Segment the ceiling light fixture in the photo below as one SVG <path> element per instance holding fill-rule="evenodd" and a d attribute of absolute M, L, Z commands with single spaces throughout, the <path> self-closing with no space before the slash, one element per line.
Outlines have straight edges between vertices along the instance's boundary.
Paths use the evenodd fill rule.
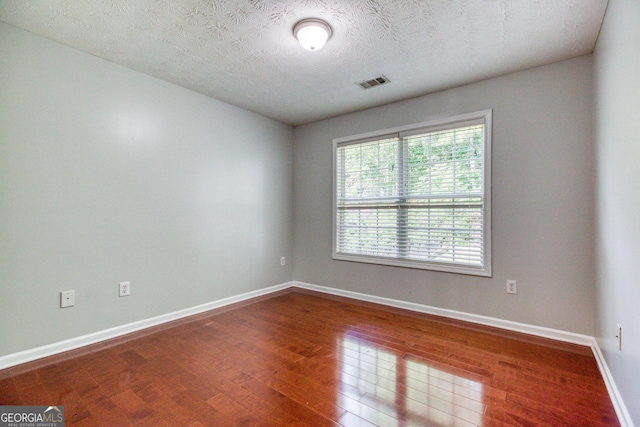
<path fill-rule="evenodd" d="M 293 27 L 293 32 L 303 48 L 310 51 L 316 51 L 322 48 L 330 37 L 332 33 L 331 27 L 326 22 L 319 19 L 310 18 L 300 21 Z"/>

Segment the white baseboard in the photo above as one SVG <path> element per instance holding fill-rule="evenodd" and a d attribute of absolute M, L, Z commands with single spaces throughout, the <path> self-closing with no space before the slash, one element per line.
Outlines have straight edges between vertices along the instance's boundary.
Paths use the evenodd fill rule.
<path fill-rule="evenodd" d="M 595 358 L 604 381 L 610 397 L 613 404 L 620 423 L 622 427 L 633 427 L 634 425 L 630 415 L 616 385 L 605 359 L 596 339 L 592 337 L 592 343 L 591 347 Z"/>
<path fill-rule="evenodd" d="M 315 285 L 301 282 L 293 282 L 293 286 L 318 292 L 360 300 L 422 313 L 435 315 L 439 316 L 508 330 L 586 346 L 591 346 L 592 342 L 592 337 L 584 335 L 548 328 L 521 323 L 490 317 L 468 313 L 452 310 L 439 308 L 426 305 L 365 294 L 328 287 Z"/>
<path fill-rule="evenodd" d="M 185 309 L 142 320 L 81 336 L 50 344 L 14 353 L 0 357 L 0 370 L 42 358 L 50 356 L 121 336 L 155 326 L 229 305 L 272 293 L 292 287 L 294 283 L 290 282 L 214 301 Z"/>
<path fill-rule="evenodd" d="M 422 313 L 435 315 L 542 337 L 591 347 L 618 417 L 622 427 L 633 427 L 633 423 L 621 397 L 602 353 L 594 337 L 543 327 L 495 318 L 382 297 L 301 282 L 293 281 L 222 299 L 185 309 L 70 339 L 0 357 L 0 370 L 107 340 L 183 318 L 294 287 L 383 305 Z"/>

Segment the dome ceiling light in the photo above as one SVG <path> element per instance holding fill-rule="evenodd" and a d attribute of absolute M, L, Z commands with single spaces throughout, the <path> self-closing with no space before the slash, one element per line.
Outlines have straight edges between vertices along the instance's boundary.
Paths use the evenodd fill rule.
<path fill-rule="evenodd" d="M 310 19 L 305 19 L 300 21 L 294 26 L 293 31 L 294 35 L 298 40 L 303 48 L 310 51 L 316 51 L 322 48 L 330 37 L 332 33 L 331 27 L 324 21 L 319 19 L 312 18 Z"/>

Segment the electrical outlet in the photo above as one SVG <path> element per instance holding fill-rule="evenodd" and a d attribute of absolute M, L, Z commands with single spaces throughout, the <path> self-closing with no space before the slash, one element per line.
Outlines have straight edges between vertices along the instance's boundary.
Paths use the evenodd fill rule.
<path fill-rule="evenodd" d="M 62 308 L 71 307 L 75 305 L 75 292 L 74 290 L 70 290 L 68 291 L 62 291 L 60 294 L 60 307 Z"/>
<path fill-rule="evenodd" d="M 129 296 L 130 294 L 130 282 L 128 281 L 124 282 L 120 282 L 119 285 L 119 295 L 120 297 Z"/>
<path fill-rule="evenodd" d="M 285 257 L 284 256 L 280 258 L 280 265 L 283 266 L 285 265 L 286 261 Z"/>
<path fill-rule="evenodd" d="M 621 345 L 622 347 L 622 326 L 619 324 L 617 324 L 617 333 L 616 337 L 617 341 L 618 349 L 620 351 L 622 350 Z"/>
<path fill-rule="evenodd" d="M 517 282 L 514 280 L 507 280 L 506 283 L 506 292 L 509 294 L 517 294 Z"/>

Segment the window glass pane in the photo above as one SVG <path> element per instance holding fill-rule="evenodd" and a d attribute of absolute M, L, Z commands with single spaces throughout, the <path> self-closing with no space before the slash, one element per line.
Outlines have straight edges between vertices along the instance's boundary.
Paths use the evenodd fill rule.
<path fill-rule="evenodd" d="M 339 251 L 344 253 L 392 257 L 397 257 L 397 209 L 383 209 L 366 208 L 351 208 L 338 210 L 338 233 Z"/>
<path fill-rule="evenodd" d="M 397 194 L 397 178 L 398 172 L 396 168 L 398 152 L 398 140 L 394 138 L 346 146 L 340 148 L 338 169 L 342 172 L 340 178 L 340 184 L 342 191 L 339 198 L 346 199 L 367 199 L 393 196 Z"/>
<path fill-rule="evenodd" d="M 473 126 L 416 135 L 407 138 L 408 152 L 408 190 L 409 195 L 468 194 L 482 194 L 483 188 L 483 182 L 482 153 L 484 125 Z"/>
<path fill-rule="evenodd" d="M 483 235 L 482 226 L 482 204 L 478 199 L 475 204 L 471 199 L 464 205 L 456 205 L 455 200 L 448 201 L 447 204 L 439 205 L 437 201 L 432 200 L 429 207 L 421 206 L 407 209 L 407 230 L 408 250 L 407 257 L 412 259 L 455 264 L 482 266 L 482 239 Z"/>

